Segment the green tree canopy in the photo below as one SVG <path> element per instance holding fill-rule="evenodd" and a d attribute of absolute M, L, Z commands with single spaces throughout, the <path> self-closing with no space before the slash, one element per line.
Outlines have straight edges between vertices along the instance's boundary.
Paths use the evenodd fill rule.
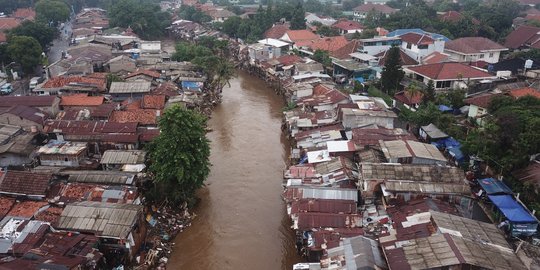
<path fill-rule="evenodd" d="M 52 27 L 46 25 L 40 22 L 26 20 L 21 23 L 18 27 L 14 28 L 8 32 L 8 40 L 13 36 L 29 36 L 35 38 L 40 44 L 42 48 L 46 48 L 54 39 L 57 33 L 56 29 Z"/>
<path fill-rule="evenodd" d="M 298 1 L 293 11 L 291 21 L 291 29 L 293 30 L 297 30 L 306 29 L 305 13 L 304 10 L 303 5 L 301 1 Z"/>
<path fill-rule="evenodd" d="M 165 29 L 170 23 L 170 14 L 166 12 L 162 12 L 159 6 L 154 2 L 147 0 L 117 0 L 110 8 L 108 12 L 111 27 L 131 27 L 135 33 L 144 39 L 155 39 L 161 37 L 165 34 Z"/>
<path fill-rule="evenodd" d="M 15 36 L 11 38 L 7 48 L 7 52 L 12 60 L 20 64 L 25 72 L 31 73 L 35 67 L 41 63 L 41 59 L 42 49 L 38 41 L 32 37 L 22 36 Z"/>
<path fill-rule="evenodd" d="M 56 26 L 59 22 L 63 22 L 69 19 L 70 15 L 70 10 L 68 6 L 65 2 L 58 0 L 41 0 L 36 3 L 35 8 L 37 20 L 39 20 L 45 23 L 49 23 L 51 22 Z"/>
<path fill-rule="evenodd" d="M 0 0 L 0 5 L 1 11 L 9 14 L 10 13 L 18 8 L 21 8 L 30 7 L 32 3 L 31 4 L 31 0 Z"/>
<path fill-rule="evenodd" d="M 182 5 L 178 12 L 179 17 L 183 19 L 193 21 L 199 23 L 204 23 L 209 22 L 213 19 L 210 16 L 198 9 L 192 6 Z"/>
<path fill-rule="evenodd" d="M 314 53 L 312 57 L 313 59 L 314 60 L 324 65 L 325 66 L 330 66 L 332 65 L 332 61 L 329 55 L 329 52 L 324 50 L 317 49 Z"/>
<path fill-rule="evenodd" d="M 393 47 L 388 50 L 385 63 L 381 76 L 381 82 L 382 90 L 388 94 L 392 95 L 399 89 L 400 83 L 404 76 L 401 64 L 400 52 L 400 48 L 396 46 Z"/>
<path fill-rule="evenodd" d="M 196 190 L 203 186 L 206 179 L 210 171 L 210 164 L 209 160 L 210 152 L 209 140 L 205 137 L 206 118 L 202 115 L 176 105 L 167 109 L 159 120 L 160 134 L 156 139 L 151 142 L 148 148 L 149 152 L 150 162 L 149 170 L 154 175 L 154 188 L 150 193 L 151 199 L 158 200 L 162 200 L 167 199 L 171 203 L 193 202 Z"/>

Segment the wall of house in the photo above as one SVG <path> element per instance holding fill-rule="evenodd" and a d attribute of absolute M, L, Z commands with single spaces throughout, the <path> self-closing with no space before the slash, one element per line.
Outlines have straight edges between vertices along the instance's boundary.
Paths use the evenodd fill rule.
<path fill-rule="evenodd" d="M 32 162 L 32 159 L 29 158 L 29 156 L 25 156 L 17 154 L 11 153 L 4 153 L 0 154 L 0 167 L 15 166 L 20 166 L 24 164 L 28 164 Z"/>
<path fill-rule="evenodd" d="M 0 115 L 0 123 L 3 124 L 13 125 L 22 127 L 23 129 L 30 132 L 32 127 L 36 127 L 40 132 L 43 128 L 44 127 L 40 124 L 20 117 L 9 113 L 5 113 Z"/>
<path fill-rule="evenodd" d="M 476 54 L 466 55 L 461 54 L 451 51 L 445 50 L 445 53 L 450 54 L 449 58 L 451 61 L 460 62 L 469 62 L 484 61 L 488 63 L 496 63 L 499 61 L 500 53 L 499 51 L 493 52 L 489 52 Z"/>
<path fill-rule="evenodd" d="M 41 165 L 46 166 L 54 166 L 75 167 L 79 167 L 80 161 L 83 157 L 84 156 L 84 152 L 80 153 L 82 154 L 76 155 L 46 155 L 42 154 L 39 156 L 40 162 Z"/>
<path fill-rule="evenodd" d="M 428 159 L 427 158 L 413 157 L 412 160 L 411 164 L 431 165 L 441 164 L 445 164 L 447 162 L 442 162 L 438 160 Z"/>
<path fill-rule="evenodd" d="M 375 55 L 379 53 L 387 50 L 393 46 L 393 45 L 397 45 L 400 46 L 401 42 L 400 40 L 387 40 L 383 41 L 380 41 L 368 42 L 361 44 L 360 48 L 358 50 L 363 51 L 370 55 Z"/>
<path fill-rule="evenodd" d="M 426 56 L 434 52 L 443 52 L 444 50 L 444 43 L 446 43 L 442 40 L 436 40 L 433 44 L 429 44 L 426 48 L 420 48 L 415 44 L 410 44 L 406 42 L 402 43 L 401 47 L 407 55 L 419 62 Z"/>

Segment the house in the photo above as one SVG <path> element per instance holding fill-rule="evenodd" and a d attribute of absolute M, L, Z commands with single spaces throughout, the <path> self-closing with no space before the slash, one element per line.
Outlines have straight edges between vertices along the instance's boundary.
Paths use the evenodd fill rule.
<path fill-rule="evenodd" d="M 319 36 L 308 30 L 288 30 L 284 35 L 279 38 L 280 39 L 284 41 L 289 42 L 294 44 L 298 42 L 302 42 L 311 41 L 319 39 Z"/>
<path fill-rule="evenodd" d="M 266 38 L 280 39 L 286 32 L 290 30 L 290 24 L 288 23 L 277 23 L 267 30 L 265 32 L 263 36 Z"/>
<path fill-rule="evenodd" d="M 394 112 L 387 110 L 380 110 L 382 109 L 374 110 L 359 109 L 347 108 L 341 108 L 340 115 L 344 128 L 351 128 L 349 129 L 375 124 L 381 126 L 385 128 L 394 129 L 394 122 L 397 118 L 397 116 Z"/>
<path fill-rule="evenodd" d="M 449 58 L 450 56 L 451 55 L 447 54 L 439 52 L 434 52 L 422 58 L 420 64 L 433 64 L 445 62 L 450 62 Z"/>
<path fill-rule="evenodd" d="M 351 200 L 357 202 L 358 200 L 358 191 L 355 189 L 335 188 L 321 187 L 296 187 L 294 188 L 289 188 L 285 190 L 282 196 L 287 203 L 303 199 L 314 199 L 337 200 Z"/>
<path fill-rule="evenodd" d="M 361 192 L 363 197 L 374 197 L 376 192 L 388 188 L 393 191 L 393 198 L 398 197 L 407 201 L 411 200 L 413 193 L 422 196 L 421 192 L 431 196 L 452 194 L 465 195 L 470 194 L 470 189 L 466 183 L 464 173 L 460 168 L 447 166 L 429 165 L 407 164 L 377 163 L 363 163 L 359 163 L 359 180 L 358 187 Z M 438 190 L 433 190 L 434 185 L 442 188 Z M 418 187 L 424 187 L 424 189 L 418 189 Z M 441 189 L 446 186 L 446 190 Z"/>
<path fill-rule="evenodd" d="M 273 50 L 276 48 L 280 49 L 280 55 L 284 53 L 289 50 L 290 43 L 285 42 L 278 39 L 270 38 L 266 38 L 258 41 L 258 43 L 268 46 L 272 47 L 272 51 Z"/>
<path fill-rule="evenodd" d="M 89 152 L 94 153 L 100 153 L 109 149 L 137 149 L 139 142 L 139 136 L 137 133 L 137 123 L 119 123 L 90 120 L 50 120 L 45 123 L 43 132 L 49 135 L 49 139 L 64 140 L 76 142 L 89 142 Z"/>
<path fill-rule="evenodd" d="M 29 133 L 23 132 L 21 128 L 16 126 L 0 125 L 0 167 L 17 166 L 23 166 L 27 164 L 31 164 L 33 160 L 32 161 L 31 155 L 39 142 L 40 135 L 36 135 L 35 133 Z"/>
<path fill-rule="evenodd" d="M 34 107 L 30 107 L 22 105 L 16 105 L 5 110 L 0 112 L 0 123 L 2 124 L 20 126 L 26 131 L 30 131 L 34 132 L 42 130 L 44 122 L 48 119 L 48 115 L 40 110 Z"/>
<path fill-rule="evenodd" d="M 89 95 L 98 95 L 105 92 L 107 85 L 107 81 L 105 76 L 100 75 L 91 77 L 88 74 L 83 76 L 60 76 L 48 79 L 44 84 L 38 85 L 35 89 L 31 90 L 38 95 L 51 95 L 64 94 L 83 93 Z M 100 72 L 95 74 L 101 74 Z"/>
<path fill-rule="evenodd" d="M 109 171 L 87 170 L 64 170 L 56 174 L 67 178 L 68 183 L 86 183 L 108 185 L 134 185 L 136 181 L 136 174 L 129 172 Z"/>
<path fill-rule="evenodd" d="M 88 150 L 87 143 L 77 142 L 69 142 L 63 141 L 51 140 L 45 145 L 41 147 L 37 150 L 37 155 L 42 166 L 50 166 L 73 167 L 79 167 L 83 165 L 83 161 L 88 158 Z"/>
<path fill-rule="evenodd" d="M 400 36 L 402 42 L 401 45 L 401 49 L 403 49 L 407 55 L 419 62 L 425 57 L 430 54 L 436 52 L 443 52 L 445 45 L 445 41 L 441 39 L 436 39 L 432 38 L 429 34 L 421 34 L 414 32 L 410 32 Z"/>
<path fill-rule="evenodd" d="M 498 96 L 498 94 L 486 93 L 476 95 L 468 98 L 464 100 L 464 103 L 469 105 L 468 117 L 475 119 L 477 123 L 483 125 L 483 119 L 481 118 L 488 114 L 488 108 L 491 101 L 494 97 Z"/>
<path fill-rule="evenodd" d="M 120 56 L 115 57 L 106 62 L 105 65 L 111 73 L 117 74 L 122 73 L 128 73 L 132 72 L 136 70 L 136 61 L 128 56 L 124 55 L 120 55 Z"/>
<path fill-rule="evenodd" d="M 110 122 L 119 123 L 132 123 L 134 122 L 139 124 L 139 126 L 156 126 L 158 122 L 158 119 L 162 112 L 161 110 L 151 109 L 135 109 L 131 110 L 119 110 L 113 111 L 109 119 Z"/>
<path fill-rule="evenodd" d="M 236 16 L 234 13 L 226 9 L 218 8 L 216 9 L 210 10 L 206 13 L 212 18 L 212 22 L 223 22 L 226 20 L 231 17 Z"/>
<path fill-rule="evenodd" d="M 506 37 L 504 45 L 506 47 L 513 50 L 530 49 L 537 48 L 535 49 L 540 49 L 540 27 L 531 26 L 527 25 L 522 25 L 514 30 Z"/>
<path fill-rule="evenodd" d="M 379 246 L 378 242 L 369 238 L 362 236 L 352 237 L 342 238 L 338 247 L 330 248 L 326 250 L 326 258 L 321 259 L 320 264 L 321 270 L 342 269 L 387 269 L 388 267 L 383 253 Z"/>
<path fill-rule="evenodd" d="M 142 166 L 144 169 L 144 165 L 146 158 L 146 151 L 140 150 L 108 150 L 104 152 L 100 162 L 106 170 L 118 170 L 127 171 L 125 167 L 136 166 Z"/>
<path fill-rule="evenodd" d="M 462 63 L 450 62 L 441 63 L 422 65 L 411 67 L 405 67 L 404 70 L 406 74 L 410 74 L 414 79 L 427 85 L 431 79 L 433 81 L 436 91 L 441 91 L 458 88 L 467 89 L 469 84 L 472 82 L 479 82 L 483 80 L 492 80 L 497 78 L 497 77 L 479 69 L 467 65 Z"/>
<path fill-rule="evenodd" d="M 520 97 L 530 96 L 540 99 L 540 91 L 534 88 L 529 87 L 525 87 L 523 88 L 519 88 L 510 90 L 506 93 L 505 94 L 515 99 L 522 98 Z"/>
<path fill-rule="evenodd" d="M 339 20 L 330 27 L 337 29 L 338 29 L 341 35 L 359 33 L 361 33 L 365 27 L 363 25 L 356 21 L 348 20 Z"/>
<path fill-rule="evenodd" d="M 447 42 L 444 46 L 444 52 L 450 55 L 450 60 L 457 62 L 469 62 L 484 61 L 488 63 L 498 63 L 501 52 L 508 50 L 508 49 L 497 43 L 483 37 L 463 37 L 465 38 L 460 38 Z"/>
<path fill-rule="evenodd" d="M 160 78 L 161 76 L 162 75 L 158 72 L 153 70 L 143 69 L 137 69 L 137 70 L 126 75 L 124 78 L 127 81 L 135 81 L 142 80 L 152 82 Z"/>
<path fill-rule="evenodd" d="M 381 140 L 385 141 L 398 140 L 416 140 L 415 136 L 403 129 L 398 128 L 394 129 L 389 129 L 376 126 L 376 128 L 365 128 L 367 127 L 353 128 L 351 131 L 351 139 L 357 147 L 361 147 L 366 148 L 369 146 L 378 146 Z"/>
<path fill-rule="evenodd" d="M 324 74 L 324 67 L 321 63 L 315 62 L 310 62 L 308 63 L 296 63 L 295 66 L 295 75 L 320 74 Z"/>
<path fill-rule="evenodd" d="M 98 202 L 86 202 L 69 203 L 64 210 L 59 219 L 57 227 L 60 229 L 91 233 L 106 242 L 108 247 L 112 249 L 127 250 L 130 255 L 134 256 L 144 241 L 146 234 L 146 228 L 143 213 L 143 205 L 121 204 Z M 96 217 L 99 217 L 98 222 L 96 222 Z"/>
<path fill-rule="evenodd" d="M 415 93 L 411 93 L 407 91 L 400 91 L 396 93 L 395 93 L 393 97 L 394 98 L 393 103 L 393 107 L 398 108 L 401 106 L 403 106 L 409 109 L 414 110 L 420 105 L 423 99 L 423 93 L 419 91 Z"/>
<path fill-rule="evenodd" d="M 420 127 L 419 132 L 420 137 L 425 141 L 431 143 L 435 142 L 439 140 L 445 139 L 449 137 L 449 135 L 445 133 L 433 124 L 431 122 L 429 125 L 423 126 Z"/>
<path fill-rule="evenodd" d="M 59 112 L 59 108 L 60 98 L 53 96 L 3 96 L 0 100 L 0 109 L 5 109 L 13 107 L 18 105 L 36 108 L 49 115 L 53 117 Z"/>
<path fill-rule="evenodd" d="M 358 51 L 370 55 L 375 55 L 389 49 L 393 46 L 400 46 L 401 42 L 401 37 L 373 37 L 375 38 L 363 39 L 359 39 L 360 43 L 359 46 Z"/>
<path fill-rule="evenodd" d="M 49 200 L 51 203 L 63 205 L 75 202 L 86 201 L 104 202 L 120 204 L 139 204 L 137 188 L 132 186 L 125 186 L 115 185 L 111 186 L 107 185 L 91 183 L 66 183 L 57 184 L 57 186 L 60 190 L 55 198 Z"/>
<path fill-rule="evenodd" d="M 311 24 L 314 22 L 321 23 L 322 25 L 329 26 L 333 25 L 336 21 L 334 18 L 324 16 L 320 16 L 314 13 L 306 12 L 305 21 L 307 24 Z"/>
<path fill-rule="evenodd" d="M 441 40 L 445 42 L 447 42 L 451 40 L 447 37 L 443 35 L 436 33 L 428 32 L 423 30 L 419 28 L 410 28 L 408 29 L 397 29 L 393 31 L 386 34 L 387 37 L 393 37 L 400 36 L 404 35 L 408 33 L 416 33 L 422 35 L 426 35 L 430 37 L 434 40 Z"/>
<path fill-rule="evenodd" d="M 380 146 L 388 162 L 392 163 L 413 164 L 424 164 L 429 165 L 446 164 L 447 160 L 437 148 L 436 146 L 410 140 L 395 140 L 393 141 L 380 141 Z"/>
<path fill-rule="evenodd" d="M 322 147 L 326 146 L 326 142 L 330 141 L 339 140 L 343 138 L 341 132 L 344 128 L 340 125 L 332 125 L 304 131 L 295 134 L 294 138 L 296 142 L 296 146 L 299 148 L 307 149 L 315 147 Z"/>
<path fill-rule="evenodd" d="M 384 4 L 365 3 L 365 4 L 360 5 L 353 9 L 353 12 L 354 20 L 359 21 L 365 19 L 370 12 L 377 14 L 380 14 L 388 18 L 393 13 L 397 12 L 397 10 L 390 7 Z"/>
<path fill-rule="evenodd" d="M 331 110 L 336 108 L 338 104 L 343 104 L 350 103 L 348 96 L 344 94 L 338 90 L 328 85 L 322 84 L 317 84 L 313 89 L 313 94 L 310 96 L 301 98 L 297 101 L 297 105 L 303 108 L 304 111 L 322 111 Z"/>
<path fill-rule="evenodd" d="M 248 45 L 248 54 L 250 61 L 250 63 L 254 64 L 255 63 L 265 61 L 276 58 L 281 56 L 281 49 L 276 47 L 259 43 L 254 43 L 256 44 L 252 44 Z"/>
<path fill-rule="evenodd" d="M 376 75 L 376 71 L 367 65 L 351 59 L 341 60 L 337 59 L 332 61 L 333 67 L 333 77 L 337 83 L 349 83 L 353 80 L 363 82 L 374 79 Z"/>
<path fill-rule="evenodd" d="M 418 65 L 419 62 L 409 55 L 406 51 L 406 50 L 400 47 L 399 50 L 401 65 L 404 66 L 413 66 Z M 374 55 L 374 57 L 378 59 L 378 63 L 376 64 L 380 67 L 382 67 L 385 65 L 389 50 L 384 51 Z"/>
<path fill-rule="evenodd" d="M 23 196 L 32 199 L 39 200 L 44 198 L 49 187 L 49 182 L 52 177 L 50 174 L 37 173 L 22 171 L 6 170 L 8 171 L 3 171 L 0 177 L 0 194 L 12 196 Z"/>
<path fill-rule="evenodd" d="M 141 41 L 139 42 L 140 48 L 140 52 L 144 54 L 154 54 L 161 53 L 162 50 L 161 41 Z"/>
<path fill-rule="evenodd" d="M 110 87 L 109 92 L 115 101 L 122 101 L 130 98 L 133 99 L 142 99 L 143 95 L 149 93 L 151 89 L 151 82 L 145 81 L 134 81 L 130 82 L 112 82 Z"/>

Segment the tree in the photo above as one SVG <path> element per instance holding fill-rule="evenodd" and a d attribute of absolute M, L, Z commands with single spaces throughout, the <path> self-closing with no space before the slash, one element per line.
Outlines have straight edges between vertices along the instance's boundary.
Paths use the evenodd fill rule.
<path fill-rule="evenodd" d="M 66 3 L 59 0 L 41 0 L 37 2 L 35 7 L 36 15 L 37 20 L 39 20 L 45 23 L 51 23 L 56 26 L 59 22 L 63 22 L 70 18 L 70 9 Z"/>
<path fill-rule="evenodd" d="M 38 41 L 32 37 L 22 36 L 15 36 L 11 38 L 11 39 L 7 48 L 7 51 L 10 57 L 16 62 L 20 64 L 25 72 L 31 73 L 35 67 L 41 63 L 41 59 L 42 49 Z"/>
<path fill-rule="evenodd" d="M 165 33 L 165 29 L 170 23 L 170 14 L 166 12 L 161 12 L 158 5 L 148 0 L 118 0 L 110 8 L 108 13 L 111 27 L 122 27 L 124 28 L 131 27 L 135 33 L 144 39 L 154 39 L 162 37 Z"/>
<path fill-rule="evenodd" d="M 172 60 L 177 61 L 191 61 L 197 57 L 209 56 L 213 55 L 211 50 L 210 49 L 203 46 L 197 45 L 193 45 L 186 42 L 179 42 L 175 47 L 175 52 L 172 57 Z"/>
<path fill-rule="evenodd" d="M 339 36 L 339 30 L 335 28 L 328 26 L 324 25 L 320 27 L 319 27 L 317 31 L 318 34 L 325 37 Z"/>
<path fill-rule="evenodd" d="M 210 170 L 210 164 L 209 160 L 210 152 L 209 140 L 205 137 L 206 119 L 203 115 L 185 109 L 177 105 L 167 109 L 163 115 L 159 120 L 160 134 L 156 139 L 151 142 L 148 148 L 150 161 L 149 171 L 154 175 L 154 188 L 150 193 L 151 200 L 167 200 L 172 203 L 180 203 L 184 202 L 193 203 L 196 190 L 203 186 Z"/>
<path fill-rule="evenodd" d="M 381 76 L 381 80 L 382 90 L 388 94 L 392 95 L 398 90 L 400 83 L 404 76 L 404 73 L 402 69 L 401 63 L 400 52 L 400 47 L 394 46 L 387 51 L 387 56 L 385 60 L 385 64 Z"/>
<path fill-rule="evenodd" d="M 312 57 L 313 59 L 314 60 L 324 65 L 324 66 L 328 66 L 332 65 L 332 61 L 329 55 L 329 52 L 324 50 L 317 49 L 314 53 Z"/>
<path fill-rule="evenodd" d="M 30 7 L 31 5 L 31 1 L 29 0 L 0 0 L 0 5 L 2 13 L 3 12 L 10 13 L 18 8 Z"/>
<path fill-rule="evenodd" d="M 299 30 L 306 29 L 305 12 L 301 1 L 298 1 L 293 11 L 291 21 L 291 30 Z"/>
<path fill-rule="evenodd" d="M 46 48 L 54 39 L 57 33 L 56 29 L 39 22 L 32 21 L 26 20 L 21 23 L 20 25 L 15 28 L 11 29 L 8 33 L 8 40 L 13 36 L 29 36 L 35 38 L 40 44 L 42 48 Z"/>
<path fill-rule="evenodd" d="M 434 84 L 433 80 L 429 80 L 427 86 L 423 91 L 423 97 L 422 101 L 425 105 L 426 104 L 430 102 L 435 102 L 436 97 Z"/>
<path fill-rule="evenodd" d="M 178 12 L 179 17 L 183 19 L 193 21 L 199 23 L 204 23 L 209 22 L 213 19 L 210 16 L 204 13 L 200 10 L 192 6 L 184 5 L 182 5 Z"/>

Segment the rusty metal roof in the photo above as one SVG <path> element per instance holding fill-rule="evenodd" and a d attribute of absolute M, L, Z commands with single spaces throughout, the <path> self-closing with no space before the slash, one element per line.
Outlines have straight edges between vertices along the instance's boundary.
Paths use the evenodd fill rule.
<path fill-rule="evenodd" d="M 101 159 L 101 164 L 144 164 L 146 156 L 146 151 L 140 150 L 108 150 L 104 152 L 104 153 Z"/>
<path fill-rule="evenodd" d="M 302 200 L 295 201 L 291 203 L 291 213 L 293 214 L 301 212 L 310 212 L 333 213 L 339 213 L 352 214 L 357 213 L 356 201 L 350 200 L 336 200 L 314 199 L 300 199 Z"/>
<path fill-rule="evenodd" d="M 360 163 L 360 178 L 363 180 L 399 180 L 419 182 L 431 182 L 454 183 L 464 183 L 465 176 L 463 170 L 459 168 L 447 166 L 427 165 L 403 164 L 375 163 Z"/>

